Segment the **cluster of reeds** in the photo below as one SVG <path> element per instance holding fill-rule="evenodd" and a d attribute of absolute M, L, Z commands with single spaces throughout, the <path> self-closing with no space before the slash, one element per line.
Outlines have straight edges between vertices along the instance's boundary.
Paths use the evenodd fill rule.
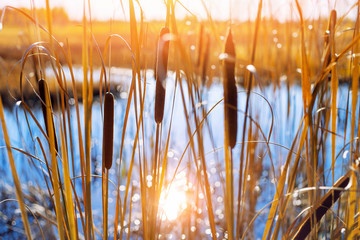
<path fill-rule="evenodd" d="M 34 228 L 39 228 L 43 238 L 46 239 L 38 219 L 49 221 L 56 230 L 58 239 L 140 239 L 160 239 L 177 227 L 181 229 L 180 237 L 190 239 L 248 239 L 262 235 L 264 239 L 296 239 L 317 238 L 324 235 L 337 240 L 342 233 L 348 239 L 356 238 L 360 229 L 356 217 L 359 213 L 357 180 L 360 129 L 358 119 L 359 58 L 360 44 L 359 25 L 360 7 L 359 2 L 352 7 L 358 9 L 352 40 L 340 48 L 336 40 L 337 29 L 345 18 L 338 18 L 335 10 L 331 11 L 325 37 L 314 41 L 323 43 L 320 60 L 314 60 L 308 50 L 312 47 L 308 42 L 301 4 L 296 0 L 295 4 L 299 16 L 300 46 L 294 47 L 288 36 L 288 56 L 274 60 L 276 64 L 284 64 L 289 73 L 287 81 L 291 82 L 292 66 L 298 64 L 302 91 L 303 117 L 289 147 L 274 143 L 272 106 L 262 94 L 254 90 L 263 84 L 259 76 L 263 59 L 257 59 L 260 32 L 268 34 L 262 23 L 263 0 L 259 0 L 258 11 L 253 29 L 249 27 L 252 45 L 246 47 L 250 56 L 245 61 L 239 58 L 239 38 L 234 24 L 229 24 L 224 42 L 217 34 L 216 24 L 208 11 L 208 23 L 201 23 L 195 62 L 187 42 L 183 41 L 175 14 L 175 2 L 168 0 L 165 25 L 159 31 L 155 55 L 154 83 L 148 80 L 146 67 L 154 63 L 143 63 L 148 27 L 144 21 L 140 2 L 140 21 L 136 19 L 134 0 L 129 0 L 129 19 L 130 41 L 117 34 L 109 35 L 103 50 L 92 35 L 91 5 L 84 3 L 82 28 L 82 94 L 78 96 L 69 43 L 62 44 L 54 37 L 50 4 L 47 0 L 47 27 L 40 25 L 34 17 L 19 9 L 12 7 L 7 8 L 27 18 L 40 39 L 40 32 L 46 34 L 46 44 L 39 39 L 28 48 L 20 61 L 19 85 L 21 96 L 18 102 L 26 117 L 22 119 L 32 133 L 29 121 L 34 122 L 42 136 L 30 136 L 36 145 L 35 151 L 24 151 L 11 145 L 6 125 L 3 106 L 0 97 L 0 119 L 9 162 L 26 237 L 32 240 Z M 53 207 L 50 216 L 41 215 L 27 207 L 12 151 L 16 151 L 34 160 L 40 169 Z M 131 56 L 132 71 L 124 113 L 119 120 L 115 110 L 117 95 L 112 93 L 111 60 L 116 53 L 111 50 L 111 43 L 119 40 Z M 345 127 L 350 116 L 350 142 L 340 143 L 338 131 L 339 112 L 338 105 L 339 78 L 338 67 L 341 61 L 348 61 L 350 75 L 352 79 L 348 92 Z M 179 215 L 176 223 L 167 224 L 161 205 L 162 200 L 170 193 L 176 178 L 182 172 L 186 173 L 186 210 Z M 207 99 L 206 88 L 212 81 L 213 73 L 210 65 L 211 45 L 218 44 L 223 50 L 219 55 L 218 68 L 222 69 L 219 76 L 222 82 L 223 98 L 209 108 L 205 103 Z M 32 62 L 37 86 L 33 86 L 41 104 L 43 120 L 38 120 L 23 94 L 24 85 L 28 84 L 25 67 Z M 171 162 L 172 127 L 177 123 L 173 112 L 180 112 L 184 118 L 185 149 L 181 149 L 176 162 Z M 101 174 L 94 174 L 92 158 L 92 128 L 102 128 L 102 161 Z M 259 208 L 259 183 L 266 165 L 272 182 L 273 194 L 270 201 Z M 101 178 L 102 196 L 102 218 L 98 221 L 93 204 L 97 196 L 92 185 L 96 178 Z M 99 87 L 102 122 L 93 121 L 94 81 L 97 77 L 100 81 Z M 270 127 L 265 133 L 257 118 L 265 107 L 271 111 Z M 343 162 L 345 175 L 336 171 L 338 155 L 349 148 L 350 162 Z M 210 114 L 218 109 L 223 103 L 223 124 L 210 122 Z M 174 87 L 171 92 L 166 92 L 169 59 L 174 76 Z M 139 228 L 132 230 L 135 204 L 140 210 Z M 304 193 L 302 209 L 290 203 L 299 193 Z M 94 76 L 94 58 L 100 58 L 101 76 Z M 209 163 L 209 147 L 215 153 L 218 170 Z M 56 77 L 54 81 L 47 79 L 44 73 L 46 66 L 50 67 Z M 154 99 L 147 99 L 148 84 L 155 84 Z M 68 83 L 60 58 L 65 59 L 71 78 Z M 293 48 L 299 48 L 298 63 L 290 61 Z M 251 105 L 255 96 L 267 104 L 260 106 Z M 265 222 L 260 230 L 253 225 L 260 218 Z M 291 109 L 290 96 L 290 84 L 288 84 L 288 119 Z M 285 157 L 275 151 L 274 146 L 287 150 Z M 215 135 L 223 137 L 223 145 L 216 146 Z M 114 132 L 117 125 L 121 125 L 121 134 L 117 136 Z M 331 172 L 330 188 L 324 176 Z M 126 138 L 131 131 L 131 145 L 126 145 Z M 109 204 L 110 192 L 115 197 L 114 204 Z M 150 127 L 146 120 L 149 111 L 152 118 Z M 175 109 L 176 98 L 180 99 L 180 109 Z M 219 189 L 219 197 L 213 197 L 217 184 Z M 27 219 L 30 214 L 36 219 L 34 224 Z M 116 138 L 120 143 L 119 149 L 114 149 Z M 140 196 L 140 202 L 136 203 L 134 192 Z M 199 218 L 207 222 L 200 227 Z M 55 91 L 50 92 L 49 84 L 54 86 Z M 111 170 L 117 174 L 111 179 Z M 149 101 L 154 103 L 148 110 Z M 243 89 L 238 83 L 243 80 Z M 73 99 L 74 107 L 68 103 Z M 343 148 L 337 151 L 339 143 Z M 272 75 L 281 74 L 275 71 Z"/>

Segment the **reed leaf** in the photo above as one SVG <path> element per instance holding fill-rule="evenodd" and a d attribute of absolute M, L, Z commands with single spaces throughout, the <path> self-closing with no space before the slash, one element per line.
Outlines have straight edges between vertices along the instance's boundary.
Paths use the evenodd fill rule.
<path fill-rule="evenodd" d="M 31 230 L 25 207 L 24 199 L 20 181 L 17 172 L 16 168 L 15 163 L 11 149 L 11 145 L 9 137 L 7 130 L 4 114 L 3 105 L 1 95 L 0 96 L 0 114 L 1 126 L 3 133 L 7 151 L 8 156 L 12 175 L 15 187 L 15 191 L 19 206 L 21 212 L 21 216 L 24 226 L 26 235 L 29 240 L 31 240 L 32 239 Z"/>
<path fill-rule="evenodd" d="M 360 47 L 359 43 L 356 43 L 353 48 L 352 52 L 355 56 L 352 63 L 353 68 L 352 71 L 353 76 L 352 77 L 352 81 L 351 114 L 351 131 L 350 135 L 351 135 L 350 139 L 353 140 L 355 136 L 355 132 L 356 132 L 355 128 L 356 110 L 358 97 L 359 77 L 360 75 L 359 70 L 359 62 L 360 60 L 358 54 Z M 346 234 L 348 235 L 349 239 L 354 239 L 353 231 L 351 231 L 354 221 L 356 205 L 359 203 L 356 199 L 357 195 L 356 189 L 357 191 L 357 183 L 355 173 L 351 177 L 352 184 L 351 189 L 348 200 L 349 207 L 347 216 L 348 216 L 347 222 L 348 226 Z M 360 6 L 358 6 L 357 11 L 357 17 L 355 25 L 354 34 L 353 38 L 359 35 L 360 25 L 359 12 L 360 14 Z M 351 158 L 349 159 L 354 159 L 355 154 L 354 153 L 354 144 L 351 144 L 350 147 Z M 356 169 L 356 162 L 351 162 L 353 168 Z M 360 228 L 360 225 L 357 226 Z M 357 211 L 360 212 L 360 210 Z"/>
<path fill-rule="evenodd" d="M 62 223 L 64 218 L 63 213 L 60 195 L 60 190 L 62 190 L 61 185 L 59 181 L 59 177 L 57 157 L 57 153 L 55 136 L 54 131 L 49 130 L 48 133 L 49 137 L 48 138 L 49 147 L 51 155 L 51 168 L 52 174 L 53 186 L 55 201 L 56 218 L 57 220 L 59 236 L 60 240 L 65 239 L 65 235 L 64 228 Z M 44 89 L 44 94 L 46 110 L 46 117 L 49 129 L 54 129 L 54 124 L 52 120 L 52 109 L 49 90 L 45 81 L 43 81 L 44 86 L 43 91 Z"/>
<path fill-rule="evenodd" d="M 57 150 L 58 152 L 58 147 L 56 133 L 55 128 L 50 128 L 51 125 L 54 126 L 54 121 L 52 117 L 51 120 L 51 124 L 48 122 L 46 114 L 46 92 L 50 91 L 48 89 L 48 87 L 46 82 L 44 79 L 40 79 L 38 83 L 39 89 L 39 95 L 42 103 L 41 105 L 44 119 L 46 132 L 47 132 L 47 136 L 49 137 L 49 132 L 52 131 L 54 135 L 56 152 Z"/>
<path fill-rule="evenodd" d="M 335 136 L 336 131 L 337 109 L 337 102 L 338 82 L 337 69 L 337 65 L 338 64 L 334 65 L 331 71 L 331 130 L 334 134 L 331 135 L 331 141 L 332 149 L 331 147 L 332 163 L 332 176 L 334 182 L 335 164 L 335 160 L 336 138 L 336 134 Z M 335 48 L 335 33 L 336 15 L 336 11 L 332 9 L 330 17 L 330 43 L 331 59 L 334 61 L 336 57 Z"/>
<path fill-rule="evenodd" d="M 321 219 L 328 211 L 331 207 L 339 198 L 344 191 L 349 187 L 350 179 L 352 172 L 349 172 L 343 176 L 333 185 L 333 189 L 330 189 L 319 201 L 315 206 L 311 208 L 310 212 L 306 215 L 299 225 L 299 227 L 296 233 L 292 239 L 295 240 L 301 240 L 305 239 L 308 235 L 314 228 L 313 223 L 319 223 Z"/>

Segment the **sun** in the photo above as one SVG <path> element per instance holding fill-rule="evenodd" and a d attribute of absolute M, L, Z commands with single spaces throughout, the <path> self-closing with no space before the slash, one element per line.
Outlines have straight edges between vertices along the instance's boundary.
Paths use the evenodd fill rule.
<path fill-rule="evenodd" d="M 174 187 L 174 186 L 161 193 L 159 202 L 160 216 L 162 220 L 166 220 L 173 221 L 188 207 L 188 201 L 187 199 L 185 190 L 179 187 Z"/>

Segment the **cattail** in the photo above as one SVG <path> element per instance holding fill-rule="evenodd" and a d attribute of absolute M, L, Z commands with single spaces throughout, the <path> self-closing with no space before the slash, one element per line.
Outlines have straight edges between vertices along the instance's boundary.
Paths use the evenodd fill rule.
<path fill-rule="evenodd" d="M 167 73 L 168 54 L 169 46 L 169 38 L 168 36 L 170 31 L 168 27 L 161 28 L 157 49 L 157 53 L 155 73 L 156 84 L 155 103 L 155 120 L 159 125 L 163 119 L 164 112 L 165 96 L 165 81 Z"/>
<path fill-rule="evenodd" d="M 112 93 L 108 92 L 105 94 L 104 107 L 104 115 L 103 136 L 103 166 L 104 166 L 108 169 L 110 169 L 112 165 L 113 149 L 113 140 L 114 118 L 114 97 Z"/>
<path fill-rule="evenodd" d="M 49 131 L 53 131 L 55 143 L 55 147 L 56 151 L 58 151 L 58 147 L 56 133 L 54 126 L 54 123 L 53 118 L 51 118 L 53 129 L 49 129 L 50 127 L 48 122 L 47 115 L 46 110 L 47 112 L 47 108 L 46 104 L 50 104 L 51 107 L 51 103 L 49 89 L 47 83 L 44 79 L 41 79 L 38 81 L 39 93 L 42 103 L 41 104 L 44 120 L 47 134 L 49 137 Z M 49 97 L 49 102 L 46 102 L 46 98 Z"/>
<path fill-rule="evenodd" d="M 229 28 L 226 39 L 225 46 L 224 54 L 226 55 L 224 61 L 224 78 L 223 82 L 224 90 L 225 114 L 225 119 L 227 126 L 227 131 L 226 136 L 228 140 L 230 148 L 234 148 L 236 143 L 237 131 L 237 90 L 235 82 L 235 61 L 236 57 L 235 48 L 232 36 L 231 29 Z"/>

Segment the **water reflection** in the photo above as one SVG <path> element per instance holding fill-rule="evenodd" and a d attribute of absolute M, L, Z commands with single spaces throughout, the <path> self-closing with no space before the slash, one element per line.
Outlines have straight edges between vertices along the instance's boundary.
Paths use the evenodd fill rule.
<path fill-rule="evenodd" d="M 195 160 L 190 157 L 184 160 L 175 174 L 175 169 L 189 141 L 187 133 L 182 98 L 179 92 L 174 96 L 175 81 L 169 78 L 167 83 L 165 113 L 163 128 L 166 135 L 170 122 L 170 113 L 172 109 L 172 98 L 175 97 L 173 124 L 170 141 L 170 149 L 168 153 L 168 179 L 176 174 L 174 182 L 165 188 L 160 197 L 160 218 L 163 222 L 164 234 L 158 238 L 190 239 L 193 232 L 208 239 L 210 232 L 204 194 L 196 180 Z M 270 141 L 286 147 L 290 146 L 302 116 L 302 95 L 301 88 L 295 85 L 290 88 L 290 100 L 288 104 L 288 93 L 285 84 L 274 90 L 273 86 L 264 87 L 261 91 L 255 88 L 255 92 L 261 93 L 271 104 L 274 115 L 274 120 L 268 105 L 260 96 L 253 94 L 250 100 L 253 111 L 253 119 L 258 122 L 266 136 L 270 130 L 272 119 L 274 123 L 274 130 Z M 223 105 L 218 105 L 208 116 L 208 122 L 203 132 L 204 150 L 211 187 L 212 199 L 219 237 L 226 237 L 227 233 L 221 231 L 226 228 L 223 222 L 225 217 L 223 187 L 224 170 L 223 155 Z M 114 145 L 114 165 L 110 172 L 110 179 L 116 185 L 109 184 L 109 222 L 114 221 L 117 191 L 116 187 L 117 179 L 120 174 L 120 196 L 124 197 L 127 173 L 136 130 L 136 122 L 133 104 L 131 107 L 126 136 L 123 157 L 119 153 L 126 104 L 128 83 L 117 88 L 115 108 Z M 16 164 L 27 199 L 31 196 L 33 204 L 28 206 L 33 210 L 39 212 L 52 208 L 46 192 L 38 189 L 46 189 L 46 184 L 43 180 L 44 176 L 48 179 L 46 168 L 39 161 L 14 150 Z M 12 145 L 42 159 L 37 138 L 43 143 L 47 142 L 33 119 L 29 118 L 27 123 L 24 110 L 20 107 L 5 110 L 6 117 Z M 248 182 L 255 181 L 252 193 L 258 199 L 254 211 L 261 208 L 272 200 L 275 192 L 270 160 L 268 156 L 258 149 L 265 149 L 265 144 L 257 143 L 255 158 L 262 158 L 263 169 L 258 178 L 253 180 L 249 174 Z M 148 79 L 145 100 L 144 135 L 137 146 L 146 149 L 144 155 L 146 159 L 152 159 L 152 137 L 155 131 L 153 118 L 155 81 Z M 102 135 L 102 115 L 99 99 L 93 103 L 92 120 L 92 142 L 91 146 L 92 172 L 95 176 L 101 174 Z M 134 192 L 131 198 L 133 209 L 131 221 L 124 224 L 124 231 L 137 235 L 142 228 L 141 203 L 141 194 L 139 181 L 137 160 L 136 158 L 132 184 Z M 0 186 L 1 196 L 0 200 L 14 198 L 14 191 L 4 148 L 0 148 Z M 21 228 L 20 216 L 17 212 L 9 213 L 15 203 L 0 204 L 0 210 L 6 217 L 0 217 L 0 224 L 7 227 L 0 227 L 0 235 L 7 229 Z M 208 110 L 222 99 L 222 84 L 213 84 L 211 88 L 205 91 L 202 99 L 197 103 L 196 107 Z M 101 223 L 101 200 L 101 182 L 99 178 L 94 177 L 92 187 L 94 220 Z M 79 145 L 73 144 L 73 155 L 74 171 L 70 174 L 76 179 L 74 183 L 79 196 L 81 196 L 80 163 Z M 270 148 L 276 166 L 282 166 L 289 150 L 271 144 Z M 74 107 L 75 99 L 69 99 L 73 140 L 74 144 L 78 142 L 76 113 Z M 239 88 L 238 98 L 239 114 L 239 125 L 242 126 L 243 112 L 245 108 L 246 94 Z M 235 183 L 238 178 L 240 147 L 242 143 L 238 142 L 233 153 Z M 339 88 L 339 109 L 345 109 L 348 85 L 344 85 Z M 44 124 L 40 106 L 34 106 L 32 112 L 42 127 Z M 113 81 L 129 83 L 129 76 L 122 76 L 114 70 Z M 256 223 L 256 231 L 262 232 L 266 215 L 266 210 Z M 339 136 L 350 136 L 349 132 L 344 133 L 345 119 L 341 118 L 338 125 Z M 153 186 L 152 175 L 147 175 L 146 180 L 148 189 Z M 301 200 L 295 195 L 293 202 L 293 206 L 301 206 Z M 80 104 L 80 121 L 83 122 L 83 108 Z M 342 156 L 345 160 L 349 155 L 346 148 Z M 59 115 L 55 111 L 55 122 L 59 123 Z M 3 138 L 0 136 L 0 146 L 4 146 Z M 289 114 L 287 114 L 287 104 L 291 105 Z M 326 163 L 325 169 L 329 169 L 331 163 Z M 342 145 L 338 145 L 337 152 L 341 151 Z M 46 154 L 49 151 L 44 144 Z M 239 130 L 238 136 L 244 134 Z M 258 142 L 265 140 L 259 137 Z M 42 193 L 30 195 L 34 192 Z M 189 96 L 184 96 L 187 101 Z M 336 164 L 341 166 L 341 161 Z"/>

